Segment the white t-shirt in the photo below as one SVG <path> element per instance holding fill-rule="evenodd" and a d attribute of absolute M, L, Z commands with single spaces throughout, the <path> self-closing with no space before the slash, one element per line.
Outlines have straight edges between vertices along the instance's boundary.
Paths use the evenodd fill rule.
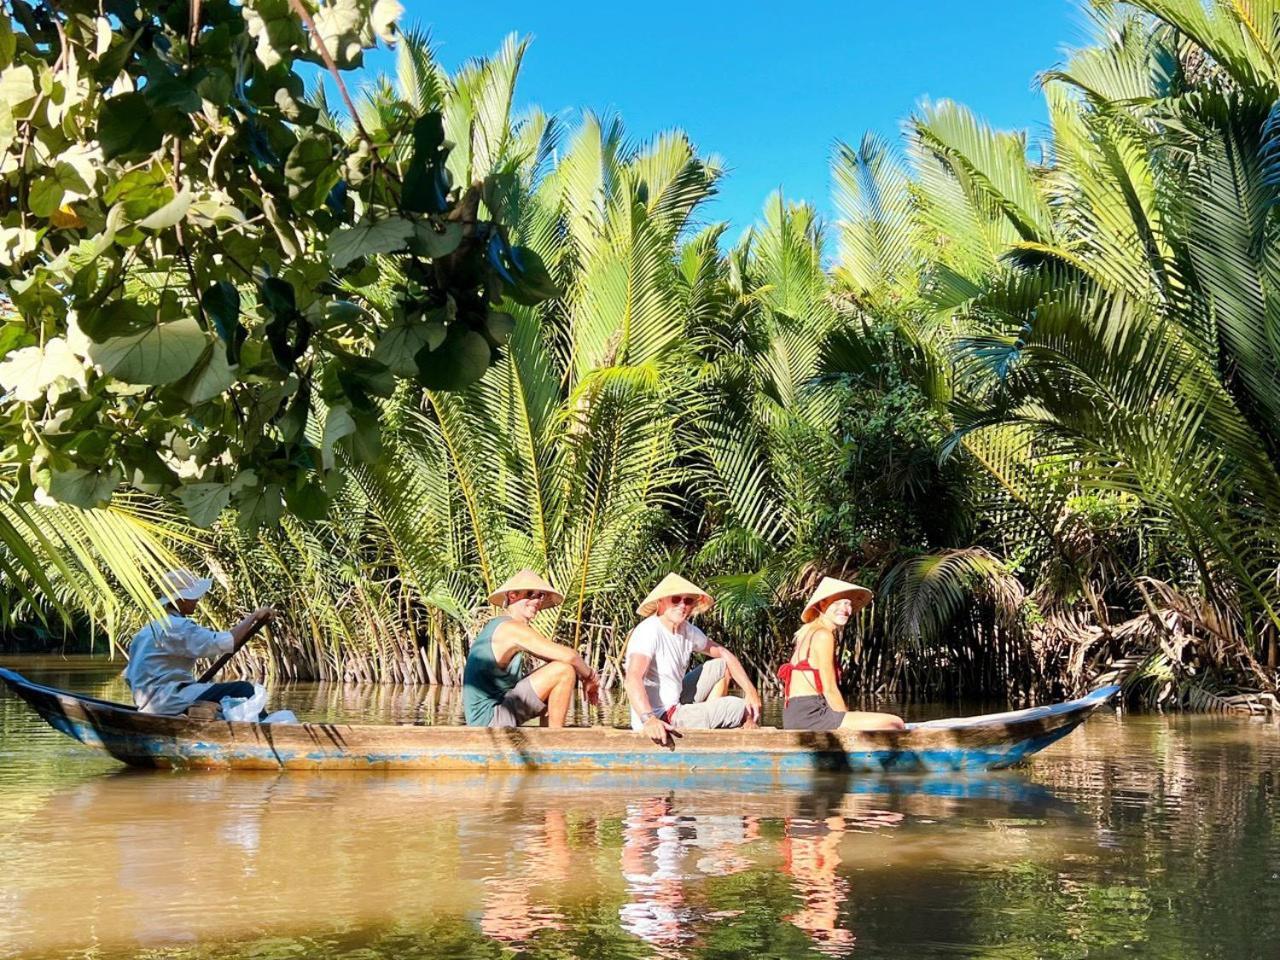
<path fill-rule="evenodd" d="M 650 656 L 650 663 L 644 677 L 644 683 L 650 702 L 650 708 L 660 714 L 679 703 L 684 680 L 693 653 L 705 651 L 711 642 L 698 627 L 687 621 L 680 626 L 678 633 L 671 633 L 655 613 L 635 627 L 628 644 L 624 671 L 633 655 Z M 631 714 L 632 729 L 639 730 L 643 729 L 643 721 L 633 704 Z"/>
<path fill-rule="evenodd" d="M 185 617 L 170 615 L 145 625 L 131 640 L 128 651 L 129 661 L 124 673 L 134 695 L 135 703 L 142 713 L 182 714 L 211 684 L 194 683 L 193 671 L 197 659 L 215 657 L 231 651 L 235 645 L 231 632 L 210 630 Z"/>

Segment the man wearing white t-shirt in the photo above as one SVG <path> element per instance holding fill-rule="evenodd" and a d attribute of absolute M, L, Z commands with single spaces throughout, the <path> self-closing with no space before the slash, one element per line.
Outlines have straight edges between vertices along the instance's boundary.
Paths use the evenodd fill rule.
<path fill-rule="evenodd" d="M 761 699 L 737 657 L 721 645 L 712 642 L 688 617 L 711 608 L 713 600 L 707 593 L 676 574 L 669 574 L 636 610 L 645 619 L 635 628 L 628 641 L 625 665 L 625 686 L 631 707 L 632 729 L 642 730 L 659 745 L 669 745 L 680 729 L 706 729 L 754 726 L 760 717 Z M 744 691 L 745 697 L 724 696 L 730 678 Z M 710 658 L 692 671 L 688 670 L 691 657 L 696 651 Z"/>

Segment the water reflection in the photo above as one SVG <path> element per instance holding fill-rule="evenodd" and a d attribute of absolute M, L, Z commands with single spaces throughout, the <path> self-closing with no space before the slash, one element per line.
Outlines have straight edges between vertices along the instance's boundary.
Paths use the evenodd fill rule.
<path fill-rule="evenodd" d="M 551 887 L 553 891 L 567 883 L 571 875 L 571 863 L 566 816 L 563 810 L 546 810 L 532 836 L 519 848 L 515 849 L 507 871 L 486 878 L 480 929 L 487 936 L 501 943 L 515 945 L 523 944 L 540 930 L 563 930 L 564 916 L 553 904 L 536 900 L 537 887 Z"/>
<path fill-rule="evenodd" d="M 817 801 L 837 799 L 837 811 L 823 817 L 824 811 L 814 811 L 813 816 L 786 817 L 784 838 L 781 844 L 782 870 L 793 878 L 803 908 L 785 918 L 807 934 L 818 951 L 829 956 L 845 956 L 851 953 L 856 938 L 840 914 L 849 897 L 850 883 L 839 872 L 841 843 L 851 830 L 891 828 L 903 822 L 905 815 L 901 812 L 875 808 L 868 797 L 849 795 L 838 798 L 824 797 L 819 793 Z"/>
<path fill-rule="evenodd" d="M 689 888 L 701 877 L 726 877 L 747 870 L 756 862 L 741 849 L 759 838 L 760 816 L 732 814 L 676 814 L 674 795 L 668 794 L 627 803 L 621 867 L 626 884 L 627 900 L 618 911 L 623 929 L 662 949 L 663 955 L 674 955 L 676 947 L 694 940 L 700 918 L 727 919 L 735 915 L 734 911 L 715 911 L 695 901 Z"/>
<path fill-rule="evenodd" d="M 976 778 L 821 776 L 784 780 L 687 775 L 670 778 L 637 775 L 181 774 L 123 772 L 47 729 L 15 700 L 2 698 L 0 719 L 0 957 L 158 957 L 203 960 L 227 957 L 626 957 L 943 957 L 980 955 L 1010 958 L 1102 956 L 1255 958 L 1270 955 L 1280 933 L 1280 737 L 1273 726 L 1225 718 L 1097 717 L 1024 770 Z M 367 704 L 347 689 L 344 709 L 417 710 L 424 699 L 401 702 L 376 690 Z"/>

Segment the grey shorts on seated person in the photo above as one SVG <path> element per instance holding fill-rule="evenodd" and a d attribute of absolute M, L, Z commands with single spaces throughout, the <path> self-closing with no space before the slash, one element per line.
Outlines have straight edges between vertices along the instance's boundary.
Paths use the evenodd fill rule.
<path fill-rule="evenodd" d="M 516 684 L 495 707 L 494 712 L 488 726 L 492 728 L 503 728 L 516 727 L 546 712 L 547 704 L 539 698 L 529 677 L 525 677 Z"/>
<path fill-rule="evenodd" d="M 712 729 L 733 728 L 742 726 L 746 718 L 746 702 L 743 698 L 726 696 L 710 701 L 706 699 L 725 674 L 726 666 L 724 659 L 717 658 L 708 660 L 686 674 L 683 684 L 680 703 L 675 709 L 670 722 L 676 729 Z"/>

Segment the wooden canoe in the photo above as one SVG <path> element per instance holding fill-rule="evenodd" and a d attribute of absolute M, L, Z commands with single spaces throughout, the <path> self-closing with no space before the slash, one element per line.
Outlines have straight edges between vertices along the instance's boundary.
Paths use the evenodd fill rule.
<path fill-rule="evenodd" d="M 493 729 L 418 725 L 257 724 L 143 714 L 130 707 L 39 685 L 0 667 L 0 679 L 56 730 L 132 766 L 174 768 L 303 769 L 553 770 L 562 771 L 731 771 L 778 774 L 817 770 L 867 772 L 969 771 L 1003 769 L 1021 761 L 1065 736 L 1120 689 L 1107 686 L 1074 701 L 1006 713 L 912 724 L 903 732 L 805 732 L 774 729 L 686 731 L 673 749 L 660 749 L 640 733 L 608 727 Z"/>

